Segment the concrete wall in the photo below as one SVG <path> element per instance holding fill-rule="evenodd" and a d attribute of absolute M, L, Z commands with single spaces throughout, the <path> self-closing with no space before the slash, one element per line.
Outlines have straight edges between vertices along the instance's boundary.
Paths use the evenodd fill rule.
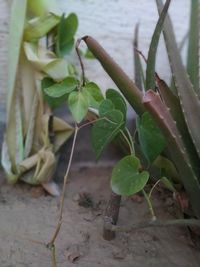
<path fill-rule="evenodd" d="M 157 18 L 157 12 L 156 5 L 154 0 L 69 0 L 58 0 L 59 4 L 64 12 L 68 13 L 72 11 L 78 13 L 80 24 L 77 36 L 80 37 L 87 34 L 94 36 L 99 41 L 132 78 L 133 75 L 132 39 L 134 28 L 138 21 L 140 24 L 140 48 L 146 56 L 149 44 L 149 43 Z M 1 108 L 5 101 L 6 75 L 7 64 L 6 62 L 7 54 L 7 42 L 9 15 L 8 0 L 0 0 L 0 100 Z M 190 0 L 173 0 L 170 9 L 170 14 L 173 20 L 176 32 L 177 32 L 177 40 L 180 41 L 187 30 Z M 90 79 L 93 79 L 99 83 L 103 89 L 113 85 L 108 77 L 103 71 L 98 62 L 92 61 L 85 62 L 87 75 Z M 161 42 L 157 64 L 157 70 L 164 78 L 169 76 L 168 72 L 169 72 L 163 43 Z"/>

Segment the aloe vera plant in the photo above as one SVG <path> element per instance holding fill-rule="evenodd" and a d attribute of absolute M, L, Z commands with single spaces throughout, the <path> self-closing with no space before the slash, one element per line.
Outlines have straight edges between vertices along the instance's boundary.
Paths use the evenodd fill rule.
<path fill-rule="evenodd" d="M 200 145 L 199 131 L 200 127 L 199 76 L 199 53 L 200 31 L 199 27 L 200 23 L 199 19 L 200 1 L 196 0 L 191 0 L 191 13 L 187 68 L 183 65 L 179 50 L 176 43 L 171 21 L 167 13 L 167 11 L 171 0 L 167 0 L 164 6 L 161 0 L 156 0 L 160 16 L 152 38 L 148 56 L 145 81 L 144 92 L 126 75 L 121 67 L 117 64 L 94 38 L 87 36 L 82 38 L 85 42 L 92 53 L 100 62 L 104 69 L 110 76 L 126 99 L 138 115 L 137 126 L 140 148 L 145 156 L 149 164 L 159 166 L 161 157 L 165 159 L 160 167 L 167 174 L 167 164 L 174 165 L 174 169 L 177 174 L 179 181 L 183 186 L 187 193 L 193 210 L 193 215 L 200 219 Z M 129 195 L 142 190 L 149 177 L 141 171 L 137 155 L 136 156 L 133 148 L 130 156 L 123 158 L 114 169 L 111 182 L 112 188 L 118 195 Z M 155 71 L 156 51 L 161 31 L 164 35 L 175 87 L 174 92 L 159 76 Z M 121 131 L 131 144 L 129 136 L 124 131 L 122 120 L 122 111 L 111 100 L 111 104 L 107 99 L 103 106 L 100 106 L 100 116 L 101 114 L 101 109 L 112 112 L 121 111 L 121 119 L 119 114 L 115 114 L 116 125 L 113 131 L 113 135 L 109 141 Z M 98 147 L 96 135 L 93 134 L 96 152 L 98 156 L 104 147 L 103 130 L 106 125 L 100 125 L 100 121 L 95 123 L 93 132 L 95 132 L 95 128 L 102 129 L 101 142 Z M 142 76 L 139 78 L 141 85 Z M 142 70 L 136 73 L 142 74 Z M 117 124 L 119 128 L 116 134 Z M 137 186 L 133 186 L 137 180 Z M 136 65 L 141 69 L 141 65 Z M 155 89 L 157 84 L 158 90 Z"/>
<path fill-rule="evenodd" d="M 14 183 L 21 180 L 34 185 L 41 184 L 53 194 L 57 194 L 55 187 L 51 187 L 52 182 L 52 178 L 58 158 L 58 151 L 61 146 L 72 134 L 75 129 L 63 120 L 54 116 L 52 110 L 66 100 L 66 95 L 74 89 L 78 85 L 73 66 L 63 58 L 65 54 L 69 54 L 74 46 L 74 38 L 78 25 L 78 20 L 76 14 L 72 13 L 68 16 L 63 15 L 58 8 L 55 0 L 38 0 L 34 1 L 24 0 L 13 0 L 11 10 L 10 34 L 9 39 L 8 77 L 7 94 L 7 112 L 6 131 L 2 151 L 2 165 L 10 183 Z M 44 92 L 46 90 L 51 94 L 48 98 L 50 104 L 48 107 Z M 56 103 L 51 105 L 52 95 L 56 97 Z M 55 95 L 59 88 L 59 95 Z"/>

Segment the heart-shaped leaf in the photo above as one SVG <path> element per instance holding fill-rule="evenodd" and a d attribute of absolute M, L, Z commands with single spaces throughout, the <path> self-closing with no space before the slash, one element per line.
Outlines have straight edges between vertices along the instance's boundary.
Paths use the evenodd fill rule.
<path fill-rule="evenodd" d="M 68 95 L 65 95 L 61 97 L 57 98 L 55 98 L 48 96 L 45 92 L 46 89 L 56 84 L 54 80 L 48 77 L 46 77 L 42 80 L 41 85 L 41 86 L 43 93 L 45 101 L 47 102 L 52 109 L 54 109 L 58 107 L 67 100 Z"/>
<path fill-rule="evenodd" d="M 73 117 L 77 123 L 80 123 L 83 118 L 84 118 L 88 111 L 89 104 L 88 102 L 87 93 L 86 95 L 83 91 L 79 91 L 77 92 L 71 92 L 68 98 L 68 105 Z"/>
<path fill-rule="evenodd" d="M 63 57 L 64 55 L 69 53 L 73 47 L 74 43 L 74 36 L 77 30 L 78 26 L 78 19 L 76 14 L 74 13 L 70 13 L 65 19 L 65 15 L 63 14 L 60 21 L 58 28 L 58 32 L 56 46 L 56 52 L 59 57 Z"/>
<path fill-rule="evenodd" d="M 92 128 L 92 145 L 96 154 L 97 159 L 99 158 L 104 149 L 116 136 L 124 125 L 123 115 L 120 111 L 116 110 L 112 110 L 104 114 L 105 120 L 103 117 L 102 120 L 97 121 Z"/>
<path fill-rule="evenodd" d="M 161 152 L 162 152 L 166 145 L 166 141 L 163 135 L 153 119 L 151 115 L 147 112 L 146 112 L 141 116 L 142 117 L 137 119 L 137 126 L 139 141 L 142 150 L 145 156 L 149 162 L 153 162 Z"/>
<path fill-rule="evenodd" d="M 120 93 L 113 89 L 108 89 L 106 92 L 106 98 L 112 101 L 114 105 L 115 109 L 120 110 L 124 115 L 125 120 L 126 118 L 127 108 L 126 103 L 124 99 Z"/>
<path fill-rule="evenodd" d="M 114 105 L 111 100 L 107 99 L 103 100 L 99 107 L 99 115 L 100 117 L 104 117 L 104 115 L 110 111 L 114 110 L 114 108 L 115 110 Z"/>
<path fill-rule="evenodd" d="M 54 98 L 58 98 L 70 93 L 72 91 L 76 89 L 78 85 L 78 81 L 73 77 L 68 77 L 65 79 L 60 83 L 56 83 L 52 85 L 44 90 L 45 94 L 49 96 Z"/>
<path fill-rule="evenodd" d="M 130 155 L 129 155 L 120 160 L 115 166 L 112 173 L 111 184 L 112 189 L 116 194 L 124 196 L 130 196 L 142 190 L 146 184 L 149 178 L 149 173 L 146 171 L 139 172 L 140 164 L 140 162 L 138 158 L 134 156 Z"/>
<path fill-rule="evenodd" d="M 94 82 L 90 82 L 86 84 L 83 89 L 88 95 L 89 103 L 90 107 L 95 108 L 97 109 L 102 101 L 104 100 L 104 98 L 100 89 L 97 84 L 94 83 Z"/>

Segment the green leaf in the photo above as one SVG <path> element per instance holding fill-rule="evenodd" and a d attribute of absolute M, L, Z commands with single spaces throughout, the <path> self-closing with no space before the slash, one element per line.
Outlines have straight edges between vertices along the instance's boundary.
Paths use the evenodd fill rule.
<path fill-rule="evenodd" d="M 200 184 L 198 178 L 195 173 L 190 162 L 190 160 L 184 146 L 182 139 L 175 123 L 169 111 L 165 105 L 162 101 L 158 94 L 157 94 L 150 89 L 143 98 L 143 102 L 145 106 L 153 116 L 165 136 L 168 143 L 168 149 L 170 156 L 178 171 L 180 175 L 180 178 L 189 197 L 194 211 L 196 216 L 200 219 L 200 205 L 199 207 L 200 199 Z"/>
<path fill-rule="evenodd" d="M 95 57 L 91 51 L 87 48 L 85 54 L 84 52 L 84 57 L 88 59 L 95 59 Z"/>
<path fill-rule="evenodd" d="M 160 171 L 160 175 L 171 179 L 176 182 L 180 182 L 179 174 L 175 166 L 172 161 L 165 157 L 160 155 L 156 159 L 153 163 L 153 166 L 156 166 Z"/>
<path fill-rule="evenodd" d="M 114 105 L 115 109 L 119 110 L 123 113 L 124 117 L 125 120 L 126 118 L 127 108 L 126 103 L 124 99 L 120 93 L 113 89 L 108 89 L 106 92 L 106 98 L 110 100 L 111 100 Z"/>
<path fill-rule="evenodd" d="M 88 101 L 87 96 L 84 92 L 80 91 L 76 92 L 71 92 L 68 98 L 68 105 L 73 117 L 77 123 L 80 123 L 81 121 L 86 115 L 88 111 L 89 104 Z"/>
<path fill-rule="evenodd" d="M 55 98 L 59 98 L 65 95 L 70 93 L 72 91 L 76 89 L 78 85 L 78 81 L 73 77 L 68 77 L 65 79 L 60 83 L 56 83 L 47 88 L 44 89 L 45 94 L 51 97 Z"/>
<path fill-rule="evenodd" d="M 115 109 L 114 105 L 112 101 L 108 99 L 106 99 L 102 101 L 99 107 L 99 115 L 100 117 L 104 117 L 106 113 L 107 114 L 110 110 L 111 111 Z"/>
<path fill-rule="evenodd" d="M 175 192 L 176 194 L 177 191 L 174 186 L 173 183 L 174 182 L 171 182 L 168 178 L 164 177 L 163 178 L 162 176 L 161 181 L 167 189 L 171 191 L 171 192 Z"/>
<path fill-rule="evenodd" d="M 55 14 L 59 14 L 60 13 L 57 5 L 57 1 L 55 0 L 28 0 L 28 8 L 34 15 L 39 17 L 45 15 L 43 14 L 48 13 L 50 12 Z"/>
<path fill-rule="evenodd" d="M 52 86 L 56 85 L 55 81 L 52 79 L 48 77 L 46 77 L 42 80 L 41 85 L 41 86 L 43 93 L 45 101 L 47 102 L 52 109 L 58 108 L 62 104 L 67 101 L 68 95 L 68 94 L 62 96 L 58 98 L 54 98 L 47 95 L 45 92 L 46 89 L 51 87 Z"/>
<path fill-rule="evenodd" d="M 146 184 L 149 178 L 149 173 L 146 171 L 139 172 L 140 167 L 140 162 L 138 158 L 134 156 L 130 155 L 129 155 L 120 160 L 115 166 L 112 172 L 111 185 L 113 192 L 119 195 L 126 196 L 130 196 L 142 190 Z"/>
<path fill-rule="evenodd" d="M 29 21 L 24 31 L 24 40 L 27 41 L 32 42 L 36 41 L 40 38 L 44 36 L 59 23 L 60 17 L 52 13 L 50 13 L 46 15 L 41 17 L 35 18 Z"/>
<path fill-rule="evenodd" d="M 157 85 L 163 101 L 168 108 L 172 116 L 176 122 L 177 127 L 181 135 L 188 153 L 192 165 L 194 169 L 194 170 L 198 172 L 199 167 L 199 159 L 198 155 L 196 151 L 186 124 L 179 100 L 177 96 L 172 92 L 164 81 L 158 78 L 157 81 Z"/>
<path fill-rule="evenodd" d="M 144 87 L 145 83 L 145 79 L 143 71 L 142 64 L 140 58 L 140 56 L 137 50 L 139 49 L 138 46 L 138 40 L 139 24 L 137 24 L 135 28 L 134 37 L 134 69 L 134 73 L 135 83 L 138 88 L 142 91 Z"/>
<path fill-rule="evenodd" d="M 112 110 L 104 114 L 105 119 L 100 120 L 95 123 L 92 128 L 92 145 L 96 154 L 97 159 L 98 159 L 105 148 L 116 136 L 120 131 L 124 124 L 123 115 L 120 111 L 116 110 Z"/>
<path fill-rule="evenodd" d="M 10 28 L 9 32 L 8 51 L 9 51 L 8 56 L 8 70 L 7 101 L 7 111 L 8 115 L 7 117 L 8 119 L 10 115 L 10 111 L 12 114 L 12 109 L 11 107 L 13 99 L 15 83 L 16 81 L 17 71 L 21 46 L 23 34 L 23 31 L 25 22 L 27 5 L 27 0 L 14 0 L 12 4 L 11 13 Z"/>
<path fill-rule="evenodd" d="M 191 0 L 191 6 L 190 23 L 188 51 L 187 60 L 187 71 L 189 75 L 191 81 L 197 94 L 200 96 L 199 77 L 199 71 L 200 65 L 199 67 L 200 59 L 199 49 L 200 43 L 200 21 L 199 23 L 200 17 L 200 1 L 198 0 Z"/>
<path fill-rule="evenodd" d="M 62 80 L 68 76 L 68 72 L 67 65 L 65 61 L 61 59 L 53 60 L 49 63 L 43 68 L 44 72 L 52 78 L 57 81 L 61 81 Z"/>
<path fill-rule="evenodd" d="M 95 108 L 97 109 L 101 103 L 104 99 L 104 98 L 100 89 L 97 84 L 94 83 L 94 82 L 90 82 L 88 83 L 84 86 L 83 91 L 87 93 L 88 94 L 89 104 L 90 107 Z"/>
<path fill-rule="evenodd" d="M 32 43 L 24 42 L 24 48 L 25 54 L 28 60 L 37 71 L 41 71 L 44 72 L 54 80 L 58 81 L 62 81 L 64 79 L 68 76 L 68 69 L 66 60 L 62 59 L 58 59 L 54 53 L 46 49 L 42 46 L 38 45 L 38 43 Z"/>
<path fill-rule="evenodd" d="M 178 93 L 185 120 L 189 130 L 192 140 L 195 146 L 200 158 L 200 140 L 199 136 L 200 120 L 200 102 L 198 96 L 194 90 L 190 80 L 183 64 L 177 45 L 176 40 L 171 21 L 169 16 L 167 16 L 164 25 L 163 31 L 166 45 L 171 68 L 175 81 L 176 89 Z M 163 5 L 161 0 L 156 0 L 159 12 Z"/>
<path fill-rule="evenodd" d="M 169 6 L 171 0 L 167 0 L 161 13 L 152 37 L 148 54 L 147 62 L 146 75 L 146 90 L 152 89 L 153 91 L 155 88 L 155 70 L 156 54 L 159 40 L 160 36 L 167 13 Z"/>
<path fill-rule="evenodd" d="M 56 46 L 56 52 L 59 57 L 63 57 L 64 55 L 69 53 L 72 49 L 74 44 L 74 36 L 77 30 L 78 26 L 78 19 L 76 14 L 74 13 L 70 13 L 65 19 L 65 15 L 63 14 L 60 21 L 58 28 L 58 32 Z"/>
<path fill-rule="evenodd" d="M 157 157 L 164 149 L 166 145 L 166 142 L 164 137 L 151 115 L 149 113 L 145 112 L 142 116 L 142 117 L 137 119 L 137 127 L 139 140 L 141 148 L 145 156 L 149 162 L 153 162 Z"/>
<path fill-rule="evenodd" d="M 77 76 L 78 73 L 77 72 L 76 68 L 74 64 L 70 64 L 69 62 L 68 67 L 68 72 L 70 76 Z"/>

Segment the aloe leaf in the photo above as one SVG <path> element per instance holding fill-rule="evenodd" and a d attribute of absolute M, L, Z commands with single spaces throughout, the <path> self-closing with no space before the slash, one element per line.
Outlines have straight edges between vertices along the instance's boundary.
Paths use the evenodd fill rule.
<path fill-rule="evenodd" d="M 140 145 L 143 152 L 149 163 L 152 163 L 159 155 L 164 149 L 166 146 L 166 141 L 164 137 L 151 115 L 147 112 L 145 112 L 142 116 L 137 118 L 137 128 L 139 140 Z"/>
<path fill-rule="evenodd" d="M 159 90 L 160 93 L 165 104 L 169 109 L 169 111 L 176 122 L 177 126 L 178 129 L 182 137 L 189 156 L 193 167 L 196 172 L 199 173 L 199 160 L 198 155 L 195 148 L 188 130 L 184 117 L 178 97 L 172 92 L 164 81 L 159 78 L 157 78 L 157 83 Z"/>
<path fill-rule="evenodd" d="M 134 63 L 134 73 L 135 83 L 137 87 L 141 90 L 143 89 L 144 82 L 143 71 L 140 59 L 140 57 L 137 50 L 138 48 L 138 40 L 139 24 L 137 24 L 135 28 L 133 44 Z"/>
<path fill-rule="evenodd" d="M 197 94 L 200 96 L 199 72 L 199 68 L 200 56 L 199 52 L 200 42 L 200 1 L 198 0 L 191 0 L 191 9 L 189 33 L 189 42 L 188 46 L 187 63 L 187 71 L 189 75 L 191 81 Z"/>
<path fill-rule="evenodd" d="M 200 140 L 199 136 L 200 122 L 200 102 L 198 97 L 192 86 L 182 62 L 175 39 L 173 28 L 169 17 L 167 17 L 164 24 L 164 35 L 167 49 L 170 62 L 171 69 L 174 77 L 176 87 L 179 97 L 185 120 L 193 142 L 196 148 L 197 152 L 200 158 Z M 156 0 L 158 7 L 159 12 L 163 5 L 161 0 Z"/>
<path fill-rule="evenodd" d="M 104 114 L 103 115 L 102 119 L 94 123 L 93 127 L 92 128 L 92 145 L 96 155 L 97 160 L 98 159 L 105 148 L 117 135 L 120 131 L 124 124 L 123 114 L 119 111 L 114 109 Z"/>
<path fill-rule="evenodd" d="M 126 196 L 130 196 L 142 190 L 146 184 L 149 178 L 149 173 L 146 171 L 139 172 L 140 167 L 140 162 L 138 158 L 134 156 L 130 155 L 125 157 L 118 162 L 115 166 L 112 172 L 111 185 L 112 191 L 119 195 Z"/>
<path fill-rule="evenodd" d="M 153 89 L 154 91 L 155 87 L 155 71 L 156 55 L 158 44 L 161 32 L 162 32 L 163 26 L 165 19 L 170 3 L 171 0 L 167 0 L 165 3 L 165 4 L 159 17 L 159 19 L 156 25 L 151 41 L 149 49 L 147 61 L 146 78 L 146 90 Z"/>
<path fill-rule="evenodd" d="M 11 13 L 11 17 L 9 34 L 8 49 L 9 53 L 8 54 L 8 75 L 7 96 L 7 114 L 8 114 L 7 118 L 11 117 L 10 116 L 10 113 L 12 113 L 12 108 L 11 108 L 13 97 L 17 72 L 18 65 L 21 46 L 21 44 L 23 36 L 23 32 L 25 21 L 27 5 L 27 0 L 14 0 L 12 4 Z"/>
<path fill-rule="evenodd" d="M 99 61 L 103 67 L 104 69 L 115 83 L 127 100 L 130 104 L 135 110 L 138 114 L 142 114 L 145 110 L 145 109 L 142 103 L 142 94 L 141 92 L 136 86 L 133 82 L 124 72 L 119 66 L 100 45 L 96 40 L 89 36 L 86 36 L 82 38 L 85 42 L 90 50 L 93 54 Z"/>
<path fill-rule="evenodd" d="M 186 43 L 186 42 L 188 39 L 189 32 L 187 32 L 182 39 L 178 47 L 180 53 L 180 55 L 182 51 Z M 170 88 L 174 94 L 177 94 L 175 85 L 173 77 L 173 75 L 172 75 L 170 84 Z"/>
<path fill-rule="evenodd" d="M 152 115 L 165 136 L 168 142 L 168 148 L 171 157 L 174 163 L 177 168 L 184 186 L 188 194 L 194 211 L 196 216 L 200 219 L 200 208 L 199 204 L 200 198 L 200 185 L 198 179 L 195 174 L 186 151 L 181 137 L 178 130 L 175 122 L 172 117 L 167 108 L 163 103 L 160 98 L 156 93 L 151 90 L 149 90 L 145 95 L 143 99 L 144 104 L 147 109 Z"/>
<path fill-rule="evenodd" d="M 27 25 L 24 30 L 24 40 L 29 42 L 33 42 L 44 36 L 59 23 L 60 17 L 52 13 L 50 13 L 42 17 L 35 18 L 29 21 L 28 21 Z"/>
<path fill-rule="evenodd" d="M 58 27 L 58 31 L 56 45 L 56 52 L 59 57 L 62 57 L 70 52 L 73 47 L 74 43 L 74 36 L 77 30 L 78 26 L 78 18 L 76 14 L 74 13 L 70 13 L 65 19 L 65 15 L 63 14 L 60 20 L 59 26 Z"/>

